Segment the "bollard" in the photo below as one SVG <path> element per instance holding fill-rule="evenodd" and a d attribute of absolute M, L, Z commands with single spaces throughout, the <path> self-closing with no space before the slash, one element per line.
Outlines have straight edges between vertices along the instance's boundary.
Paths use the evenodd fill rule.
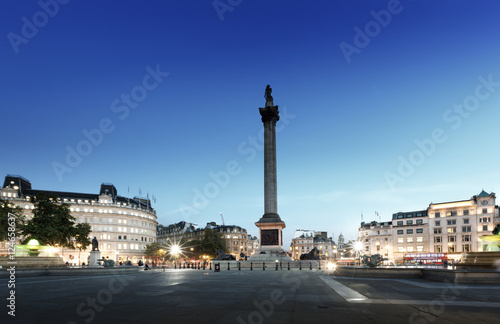
<path fill-rule="evenodd" d="M 203 270 L 205 270 L 206 263 L 204 261 L 203 266 Z"/>
<path fill-rule="evenodd" d="M 290 270 L 290 263 L 288 261 L 288 270 Z"/>
<path fill-rule="evenodd" d="M 300 261 L 299 264 L 299 270 L 302 270 L 301 263 Z"/>
<path fill-rule="evenodd" d="M 175 261 L 174 266 L 176 270 L 177 268 L 177 263 Z"/>
<path fill-rule="evenodd" d="M 279 262 L 280 266 L 280 270 L 282 270 L 282 262 L 281 261 Z"/>
<path fill-rule="evenodd" d="M 238 262 L 238 270 L 241 270 L 241 262 Z"/>
<path fill-rule="evenodd" d="M 253 270 L 253 262 L 251 262 L 251 265 L 250 270 Z"/>
<path fill-rule="evenodd" d="M 183 268 L 184 269 L 186 269 L 186 263 L 184 261 Z"/>
<path fill-rule="evenodd" d="M 212 262 L 210 262 L 209 265 L 209 270 L 212 270 Z"/>
<path fill-rule="evenodd" d="M 199 262 L 198 264 L 198 270 L 202 269 L 201 268 L 201 266 Z"/>
<path fill-rule="evenodd" d="M 265 270 L 265 262 L 263 262 L 263 270 Z"/>
<path fill-rule="evenodd" d="M 310 262 L 310 270 L 312 270 L 312 262 Z"/>
<path fill-rule="evenodd" d="M 321 261 L 319 261 L 319 270 L 321 270 Z"/>
<path fill-rule="evenodd" d="M 228 262 L 227 270 L 230 270 L 230 263 Z"/>
<path fill-rule="evenodd" d="M 276 265 L 275 269 L 277 272 L 278 268 L 278 263 L 276 261 Z"/>

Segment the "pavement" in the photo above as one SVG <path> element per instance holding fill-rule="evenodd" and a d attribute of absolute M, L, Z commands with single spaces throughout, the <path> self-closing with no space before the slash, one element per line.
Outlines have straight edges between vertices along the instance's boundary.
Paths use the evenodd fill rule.
<path fill-rule="evenodd" d="M 8 288 L 9 279 L 0 279 L 0 298 L 5 304 L 0 309 L 0 323 L 238 323 L 419 323 L 497 323 L 500 316 L 500 285 L 468 285 L 429 281 L 421 279 L 382 279 L 337 277 L 327 271 L 307 270 L 276 271 L 224 270 L 220 272 L 187 269 L 142 271 L 132 274 L 110 274 L 99 276 L 66 276 L 62 277 L 46 276 L 15 279 L 15 287 Z M 15 317 L 8 314 L 13 294 L 15 300 Z"/>

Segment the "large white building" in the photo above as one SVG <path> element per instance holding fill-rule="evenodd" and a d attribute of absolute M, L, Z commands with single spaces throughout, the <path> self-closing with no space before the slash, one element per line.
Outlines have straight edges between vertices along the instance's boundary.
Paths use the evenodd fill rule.
<path fill-rule="evenodd" d="M 359 230 L 359 241 L 363 243 L 363 253 L 368 255 L 379 254 L 385 258 L 393 260 L 394 258 L 393 254 L 394 250 L 394 245 L 392 231 L 392 222 L 373 222 L 369 223 L 361 223 Z"/>
<path fill-rule="evenodd" d="M 486 250 L 486 246 L 479 238 L 484 235 L 490 235 L 496 225 L 500 223 L 498 206 L 496 205 L 494 193 L 488 193 L 483 190 L 480 194 L 474 195 L 472 199 L 439 203 L 431 203 L 426 210 L 407 212 L 400 212 L 393 214 L 392 222 L 383 222 L 361 223 L 358 233 L 365 254 L 381 254 L 397 263 L 411 262 L 438 263 L 445 259 L 452 260 L 458 260 L 463 252 L 480 252 Z"/>
<path fill-rule="evenodd" d="M 499 218 L 498 206 L 495 204 L 495 193 L 488 193 L 483 190 L 479 195 L 474 195 L 471 199 L 458 201 L 438 203 L 431 203 L 428 208 L 429 216 L 430 248 L 431 252 L 440 252 L 447 253 L 457 258 L 462 252 L 475 251 L 479 252 L 484 251 L 484 246 L 479 237 L 485 235 L 490 235 L 496 224 L 500 223 Z"/>
<path fill-rule="evenodd" d="M 35 195 L 42 192 L 50 196 L 54 196 L 58 203 L 66 203 L 70 205 L 71 215 L 76 218 L 76 223 L 88 223 L 92 230 L 90 238 L 96 237 L 99 243 L 99 248 L 102 257 L 111 259 L 117 262 L 130 260 L 134 263 L 143 258 L 146 245 L 156 241 L 156 231 L 157 221 L 156 212 L 152 207 L 149 199 L 136 197 L 128 198 L 118 195 L 115 187 L 111 184 L 102 183 L 99 194 L 51 191 L 32 189 L 30 181 L 20 176 L 14 175 L 7 175 L 3 186 L 0 190 L 0 197 L 22 208 L 24 215 L 29 219 L 33 216 L 32 211 L 34 207 L 30 200 Z M 56 252 L 71 264 L 87 263 L 91 246 L 84 251 L 65 249 L 60 249 Z M 1 242 L 0 247 L 0 254 L 7 254 L 6 242 Z"/>

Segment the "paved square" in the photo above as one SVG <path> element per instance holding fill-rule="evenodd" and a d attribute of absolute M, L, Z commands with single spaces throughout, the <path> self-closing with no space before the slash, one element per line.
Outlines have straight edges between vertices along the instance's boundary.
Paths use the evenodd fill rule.
<path fill-rule="evenodd" d="M 274 271 L 226 270 L 219 272 L 183 269 L 161 271 L 157 270 L 141 272 L 133 275 L 116 275 L 65 277 L 48 276 L 42 277 L 18 278 L 16 285 L 16 318 L 8 316 L 6 306 L 0 315 L 0 323 L 200 323 L 411 323 L 496 323 L 500 315 L 500 285 L 458 285 L 421 280 L 350 278 L 329 276 L 326 271 L 294 270 Z M 7 297 L 7 280 L 2 279 L 0 296 L 5 302 Z"/>

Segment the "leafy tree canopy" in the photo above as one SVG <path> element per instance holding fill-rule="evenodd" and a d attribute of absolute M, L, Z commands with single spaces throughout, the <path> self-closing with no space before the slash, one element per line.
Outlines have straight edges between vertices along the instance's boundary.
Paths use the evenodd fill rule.
<path fill-rule="evenodd" d="M 57 246 L 75 249 L 74 241 L 83 245 L 80 249 L 85 249 L 90 243 L 89 237 L 90 231 L 90 225 L 86 224 L 77 224 L 75 227 L 75 219 L 71 214 L 69 208 L 69 204 L 58 202 L 56 196 L 49 196 L 43 193 L 40 193 L 31 199 L 34 204 L 33 215 L 32 219 L 28 221 L 24 229 L 24 243 L 32 239 L 37 239 L 41 245 Z"/>
<path fill-rule="evenodd" d="M 203 240 L 199 244 L 199 255 L 209 255 L 210 257 L 214 257 L 217 255 L 217 251 L 220 249 L 227 253 L 228 249 L 226 243 L 226 241 L 220 233 L 215 230 L 207 227 L 204 231 L 204 236 Z"/>
<path fill-rule="evenodd" d="M 167 252 L 165 248 L 158 243 L 155 242 L 147 245 L 146 244 L 145 255 L 148 256 L 154 256 L 163 257 L 165 256 Z"/>
<path fill-rule="evenodd" d="M 0 241 L 4 241 L 9 239 L 9 232 L 14 233 L 14 237 L 20 237 L 26 220 L 22 212 L 22 209 L 14 204 L 0 198 Z M 10 214 L 10 219 L 8 218 Z"/>

